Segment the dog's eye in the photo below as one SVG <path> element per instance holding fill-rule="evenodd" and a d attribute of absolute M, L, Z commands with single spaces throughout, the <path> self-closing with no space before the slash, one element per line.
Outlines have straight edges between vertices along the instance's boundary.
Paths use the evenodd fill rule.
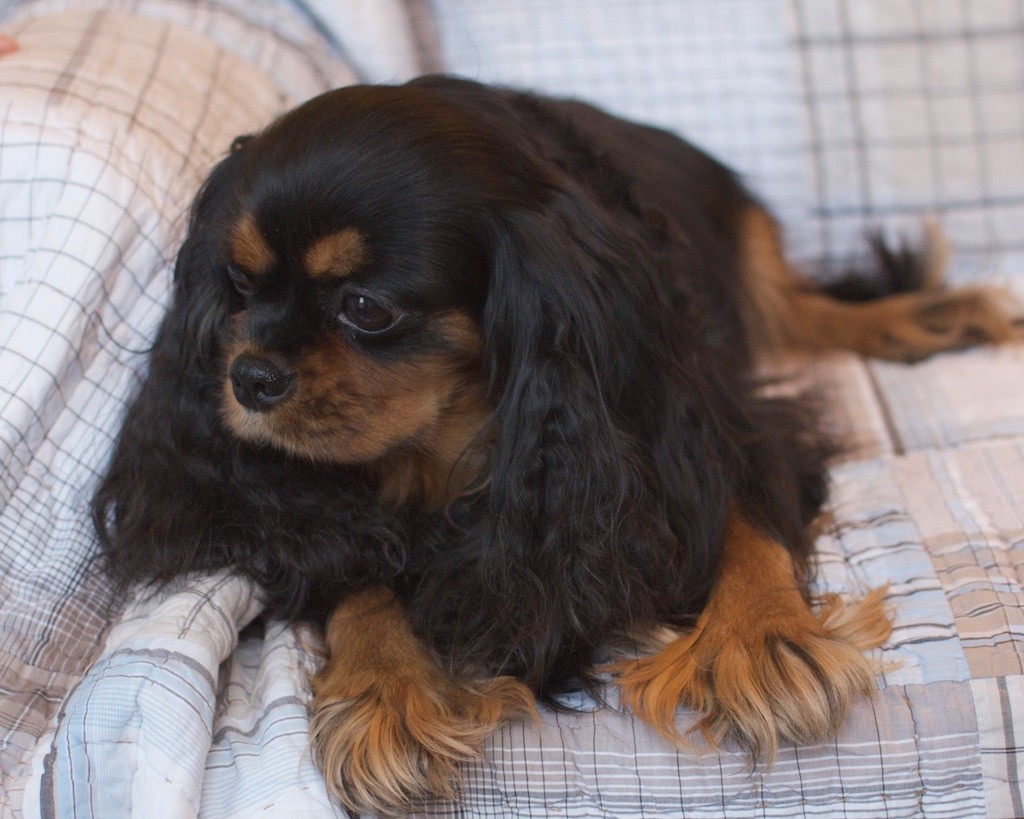
<path fill-rule="evenodd" d="M 229 263 L 226 267 L 226 272 L 235 289 L 242 295 L 249 295 L 254 292 L 255 286 L 250 276 L 245 272 L 234 265 Z"/>
<path fill-rule="evenodd" d="M 388 329 L 395 324 L 399 317 L 395 311 L 362 294 L 353 294 L 345 297 L 342 306 L 342 319 L 359 330 L 369 333 L 377 333 Z"/>

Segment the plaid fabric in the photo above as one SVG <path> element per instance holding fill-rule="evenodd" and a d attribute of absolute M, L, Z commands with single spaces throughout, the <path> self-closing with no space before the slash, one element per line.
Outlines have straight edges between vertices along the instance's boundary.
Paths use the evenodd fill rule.
<path fill-rule="evenodd" d="M 835 468 L 831 528 L 818 541 L 821 589 L 849 591 L 890 582 L 889 600 L 896 610 L 895 631 L 880 658 L 889 665 L 876 698 L 857 704 L 837 741 L 821 746 L 783 749 L 773 769 L 749 771 L 739 750 L 701 756 L 671 748 L 646 727 L 611 709 L 546 716 L 539 730 L 520 725 L 503 730 L 492 740 L 487 763 L 471 769 L 466 806 L 436 806 L 423 816 L 788 816 L 906 817 L 921 816 L 1021 816 L 1019 751 L 1021 671 L 1024 658 L 1024 597 L 1017 579 L 1024 556 L 1024 441 L 1016 441 L 851 461 Z M 693 717 L 681 711 L 683 726 Z"/>
<path fill-rule="evenodd" d="M 883 225 L 914 235 L 922 213 L 936 212 L 958 248 L 955 277 L 1012 274 L 1024 265 L 1024 76 L 1024 12 L 1017 0 L 857 0 L 635 0 L 510 0 L 494 5 L 462 0 L 419 0 L 420 26 L 431 30 L 426 58 L 448 70 L 479 79 L 583 97 L 620 114 L 662 125 L 687 136 L 741 171 L 783 219 L 793 255 L 835 271 L 857 262 L 864 251 L 863 231 Z"/>
<path fill-rule="evenodd" d="M 993 438 L 1018 438 L 1024 436 L 1024 370 L 1019 349 L 1009 348 L 997 351 L 968 351 L 954 358 L 943 358 L 913 366 L 873 361 L 869 366 L 879 390 L 879 398 L 893 423 L 894 446 L 904 451 L 961 444 Z"/>
<path fill-rule="evenodd" d="M 247 635 L 239 644 L 238 634 L 263 608 L 252 585 L 236 577 L 201 578 L 177 593 L 133 606 L 107 637 L 105 651 L 67 701 L 56 719 L 56 731 L 41 742 L 34 765 L 39 774 L 29 783 L 42 816 L 117 817 L 146 813 L 153 816 L 277 816 L 284 812 L 331 816 L 336 812 L 307 749 L 309 676 L 315 669 L 311 655 L 300 647 L 296 631 L 279 623 Z"/>
<path fill-rule="evenodd" d="M 86 506 L 167 296 L 171 266 L 189 199 L 234 135 L 255 129 L 287 106 L 326 87 L 415 64 L 409 55 L 364 64 L 351 44 L 364 2 L 313 25 L 290 5 L 226 0 L 92 0 L 76 3 L 27 3 L 2 27 L 22 41 L 23 52 L 0 62 L 0 702 L 0 814 L 7 816 L 173 816 L 344 815 L 328 798 L 306 747 L 314 635 L 258 620 L 259 593 L 236 577 L 191 578 L 166 595 L 121 606 L 94 567 L 95 544 Z M 888 582 L 897 619 L 876 698 L 857 703 L 838 740 L 819 747 L 783 748 L 773 769 L 750 768 L 737 748 L 707 755 L 672 747 L 610 703 L 507 727 L 490 739 L 484 760 L 468 767 L 462 801 L 425 806 L 418 816 L 818 817 L 1022 816 L 1021 751 L 1024 693 L 1024 444 L 1021 351 L 1005 348 L 946 355 L 913 367 L 865 362 L 850 355 L 791 360 L 783 366 L 830 397 L 826 424 L 851 445 L 835 469 L 830 525 L 819 541 L 819 589 L 853 593 Z M 367 29 L 407 33 L 390 43 L 442 44 L 429 59 L 480 76 L 585 94 L 626 113 L 672 126 L 674 116 L 702 125 L 705 142 L 753 175 L 763 190 L 790 202 L 787 219 L 804 223 L 807 255 L 820 251 L 839 264 L 847 256 L 848 196 L 858 219 L 889 215 L 887 202 L 913 203 L 905 183 L 886 188 L 877 130 L 906 99 L 888 91 L 872 97 L 869 66 L 899 66 L 907 53 L 979 98 L 978 117 L 1014 117 L 1021 97 L 1007 90 L 1021 86 L 1003 60 L 941 59 L 962 40 L 969 56 L 1001 44 L 1008 2 L 943 2 L 941 15 L 905 0 L 863 3 L 733 0 L 626 4 L 515 0 L 485 5 L 436 0 L 436 27 L 421 0 L 409 26 L 387 17 Z M 992 270 L 1017 270 L 1012 195 L 966 196 L 946 208 L 960 237 L 982 236 L 959 260 L 965 276 L 990 257 Z M 1012 185 L 1020 162 L 1002 175 L 967 164 L 927 195 L 945 201 L 954 182 L 966 191 Z M 849 178 L 837 148 L 853 107 L 864 131 Z M 834 73 L 819 66 L 837 60 L 858 82 L 834 99 L 846 113 L 827 113 Z M 929 80 L 930 127 L 946 127 L 947 100 Z M 995 162 L 988 124 L 965 152 Z M 939 138 L 922 151 L 933 169 L 952 145 Z M 997 83 L 960 86 L 971 65 Z M 330 46 L 354 56 L 355 72 L 331 57 Z"/>
<path fill-rule="evenodd" d="M 237 134 L 253 131 L 283 109 L 334 84 L 352 79 L 310 27 L 286 9 L 268 5 L 156 2 L 146 1 L 61 10 L 57 3 L 22 6 L 3 28 L 19 40 L 23 49 L 0 64 L 0 482 L 0 813 L 21 813 L 31 758 L 65 697 L 86 672 L 120 606 L 94 568 L 95 538 L 88 516 L 88 499 L 109 452 L 123 403 L 160 315 L 169 289 L 170 267 L 190 201 L 205 174 Z"/>

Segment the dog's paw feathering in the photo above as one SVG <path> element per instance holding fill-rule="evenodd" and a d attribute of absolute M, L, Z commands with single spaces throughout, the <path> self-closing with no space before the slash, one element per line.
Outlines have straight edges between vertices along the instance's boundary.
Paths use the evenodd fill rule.
<path fill-rule="evenodd" d="M 827 596 L 815 614 L 800 596 L 786 551 L 745 524 L 734 520 L 727 533 L 722 573 L 709 602 L 692 631 L 678 638 L 653 655 L 611 666 L 621 688 L 623 705 L 670 740 L 687 745 L 687 739 L 676 723 L 678 706 L 688 706 L 702 715 L 691 731 L 699 731 L 710 746 L 716 747 L 729 737 L 748 749 L 753 758 L 772 762 L 781 743 L 813 744 L 835 737 L 853 701 L 874 691 L 879 665 L 863 653 L 882 645 L 891 632 L 891 617 L 885 605 L 886 587 L 874 589 L 857 601 L 847 602 L 835 595 Z"/>
<path fill-rule="evenodd" d="M 429 798 L 457 798 L 461 764 L 479 758 L 485 741 L 501 724 L 513 718 L 536 713 L 532 695 L 525 686 L 506 676 L 479 682 L 453 679 L 445 674 L 410 631 L 401 610 L 388 592 L 376 590 L 358 595 L 338 608 L 328 625 L 327 640 L 331 656 L 323 670 L 313 678 L 314 701 L 310 732 L 311 748 L 331 793 L 351 810 L 388 814 L 405 813 Z"/>

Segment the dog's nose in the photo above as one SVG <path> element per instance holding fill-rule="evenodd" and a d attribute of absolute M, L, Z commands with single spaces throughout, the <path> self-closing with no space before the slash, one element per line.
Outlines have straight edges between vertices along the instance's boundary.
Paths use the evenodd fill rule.
<path fill-rule="evenodd" d="M 252 411 L 266 411 L 290 395 L 295 385 L 295 374 L 268 358 L 246 353 L 242 353 L 235 358 L 230 367 L 229 373 L 234 394 L 239 403 Z"/>

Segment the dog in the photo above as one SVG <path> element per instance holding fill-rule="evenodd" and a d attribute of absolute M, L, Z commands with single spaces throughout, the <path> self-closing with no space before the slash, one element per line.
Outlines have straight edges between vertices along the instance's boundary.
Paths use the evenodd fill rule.
<path fill-rule="evenodd" d="M 173 299 L 92 508 L 109 572 L 120 584 L 163 584 L 184 573 L 232 568 L 264 587 L 270 616 L 324 624 L 328 659 L 313 681 L 312 748 L 333 794 L 355 810 L 402 811 L 426 797 L 456 795 L 460 763 L 477 755 L 488 733 L 575 688 L 598 692 L 609 675 L 636 716 L 679 742 L 675 711 L 684 704 L 701 712 L 697 727 L 712 744 L 733 739 L 768 760 L 782 742 L 812 743 L 835 735 L 851 700 L 874 689 L 875 668 L 863 652 L 882 644 L 891 629 L 882 589 L 850 604 L 832 598 L 814 612 L 806 594 L 813 523 L 825 500 L 829 452 L 811 399 L 765 394 L 758 367 L 773 351 L 841 349 L 909 362 L 946 350 L 1020 337 L 1009 315 L 988 290 L 943 291 L 920 286 L 928 260 L 879 248 L 879 264 L 899 285 L 855 301 L 803 277 L 783 256 L 779 225 L 730 169 L 669 132 L 618 119 L 589 105 L 439 76 L 400 85 L 346 87 L 314 98 L 252 136 L 238 138 L 199 192 L 176 264 Z M 668 625 L 677 631 L 651 654 L 602 666 L 597 659 L 616 642 L 642 642 Z"/>

